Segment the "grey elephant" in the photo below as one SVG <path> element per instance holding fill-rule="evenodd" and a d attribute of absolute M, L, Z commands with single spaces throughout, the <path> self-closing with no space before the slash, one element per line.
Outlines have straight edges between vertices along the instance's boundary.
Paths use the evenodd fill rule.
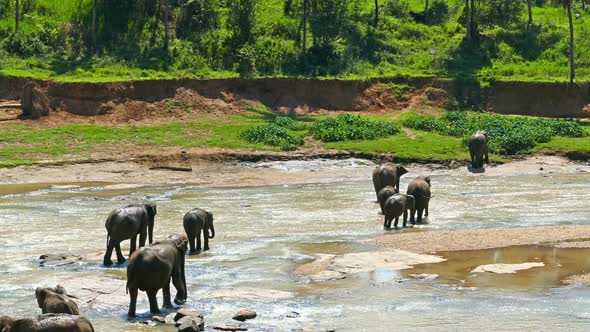
<path fill-rule="evenodd" d="M 425 216 L 429 216 L 429 202 L 432 197 L 431 194 L 431 183 L 429 177 L 417 177 L 409 183 L 407 190 L 407 194 L 415 197 L 415 210 L 417 213 L 417 222 L 418 224 L 422 223 L 422 216 L 425 211 Z M 415 224 L 415 215 L 413 212 L 410 217 L 410 221 Z"/>
<path fill-rule="evenodd" d="M 41 308 L 43 314 L 50 313 L 62 313 L 74 315 L 79 315 L 79 310 L 77 304 L 72 300 L 72 296 L 67 294 L 65 289 L 59 285 L 54 288 L 49 287 L 45 288 L 38 287 L 35 292 L 35 294 L 39 308 Z"/>
<path fill-rule="evenodd" d="M 105 266 L 109 266 L 113 264 L 111 258 L 113 248 L 116 249 L 117 260 L 119 264 L 123 264 L 125 259 L 121 251 L 120 242 L 130 238 L 130 246 L 129 257 L 136 249 L 137 236 L 139 235 L 139 247 L 145 247 L 146 237 L 149 237 L 149 243 L 153 243 L 153 232 L 155 217 L 157 211 L 155 203 L 149 203 L 147 204 L 131 205 L 112 211 L 104 224 L 107 230 L 107 247 L 103 262 Z"/>
<path fill-rule="evenodd" d="M 5 332 L 93 332 L 95 331 L 90 321 L 86 318 L 78 315 L 60 314 L 44 314 L 32 319 L 28 318 L 20 319 L 16 319 L 6 316 L 0 317 L 0 331 Z"/>
<path fill-rule="evenodd" d="M 384 225 L 384 229 L 391 230 L 391 223 L 395 218 L 394 227 L 396 230 L 397 228 L 399 217 L 403 215 L 403 228 L 407 227 L 407 221 L 408 209 L 412 215 L 415 209 L 415 199 L 412 195 L 400 194 L 396 194 L 387 199 L 384 206 L 385 214 Z"/>
<path fill-rule="evenodd" d="M 209 239 L 213 239 L 215 236 L 215 231 L 213 223 L 214 219 L 213 214 L 203 209 L 196 208 L 184 214 L 183 225 L 188 238 L 190 249 L 189 253 L 194 254 L 201 251 L 201 232 L 203 232 L 204 244 L 204 250 L 209 250 Z M 196 241 L 196 247 L 195 244 L 195 239 Z"/>
<path fill-rule="evenodd" d="M 485 158 L 485 163 L 489 163 L 488 147 L 487 145 L 488 137 L 486 131 L 478 131 L 470 137 L 468 143 L 470 153 L 471 161 L 471 166 L 474 168 L 482 168 L 484 164 L 484 156 Z"/>
<path fill-rule="evenodd" d="M 163 288 L 163 304 L 165 308 L 171 308 L 172 304 L 170 300 L 170 279 L 177 291 L 174 302 L 179 305 L 184 304 L 187 298 L 187 293 L 185 273 L 185 255 L 187 251 L 188 238 L 184 235 L 171 235 L 167 239 L 153 243 L 149 246 L 141 248 L 130 257 L 127 269 L 127 287 L 130 297 L 130 301 L 128 313 L 128 317 L 134 317 L 136 313 L 136 306 L 138 290 L 146 291 L 150 305 L 150 311 L 153 313 L 159 313 L 159 309 L 156 297 L 159 290 Z"/>
<path fill-rule="evenodd" d="M 398 190 L 391 186 L 386 186 L 380 190 L 377 196 L 378 197 L 378 201 L 380 205 L 382 215 L 383 214 L 385 214 L 384 207 L 384 205 L 387 199 L 392 196 L 400 192 Z"/>
<path fill-rule="evenodd" d="M 399 191 L 399 182 L 402 175 L 406 174 L 408 170 L 402 166 L 389 163 L 384 165 L 378 166 L 374 169 L 372 176 L 375 192 L 377 196 L 380 190 L 387 186 L 392 186 Z"/>

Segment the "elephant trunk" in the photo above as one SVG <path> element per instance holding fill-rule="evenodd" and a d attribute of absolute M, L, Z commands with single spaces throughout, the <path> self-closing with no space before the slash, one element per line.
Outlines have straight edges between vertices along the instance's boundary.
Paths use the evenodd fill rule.
<path fill-rule="evenodd" d="M 148 236 L 149 244 L 152 244 L 153 240 L 153 232 L 154 224 L 152 223 L 151 222 L 148 226 Z"/>
<path fill-rule="evenodd" d="M 209 238 L 212 239 L 215 237 L 215 230 L 213 224 L 211 224 L 209 230 Z"/>

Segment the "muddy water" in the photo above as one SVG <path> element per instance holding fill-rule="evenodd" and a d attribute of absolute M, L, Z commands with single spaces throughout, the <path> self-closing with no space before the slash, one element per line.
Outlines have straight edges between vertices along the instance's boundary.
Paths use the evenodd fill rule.
<path fill-rule="evenodd" d="M 382 234 L 382 217 L 378 215 L 370 177 L 371 165 L 353 162 L 328 166 L 324 164 L 316 171 L 327 173 L 319 184 L 216 188 L 178 184 L 72 183 L 0 186 L 0 279 L 0 314 L 30 316 L 38 312 L 33 294 L 37 285 L 54 285 L 62 280 L 84 283 L 85 277 L 107 274 L 124 274 L 124 266 L 107 269 L 92 261 L 54 268 L 39 268 L 36 259 L 41 254 L 66 252 L 100 258 L 105 242 L 104 220 L 111 210 L 138 201 L 152 201 L 158 204 L 155 238 L 182 231 L 182 215 L 195 206 L 214 211 L 217 234 L 208 253 L 188 258 L 186 270 L 189 296 L 186 306 L 202 310 L 208 323 L 226 321 L 240 308 L 255 309 L 260 316 L 249 325 L 254 330 L 288 330 L 296 328 L 335 328 L 341 330 L 380 330 L 507 329 L 554 329 L 585 330 L 590 324 L 590 290 L 559 287 L 556 280 L 574 271 L 572 264 L 587 269 L 586 250 L 578 249 L 570 259 L 569 249 L 556 250 L 541 248 L 501 252 L 479 252 L 474 257 L 474 263 L 464 264 L 461 259 L 472 259 L 464 253 L 447 253 L 449 261 L 440 266 L 448 277 L 432 281 L 405 280 L 405 272 L 380 271 L 339 281 L 311 283 L 293 276 L 295 267 L 312 259 L 314 254 L 325 253 L 339 254 L 372 249 L 355 241 Z M 519 176 L 450 175 L 444 170 L 429 170 L 416 166 L 401 180 L 403 189 L 414 175 L 432 174 L 433 194 L 429 224 L 412 230 L 452 229 L 567 224 L 589 224 L 590 174 L 574 170 L 560 173 Z M 498 263 L 503 257 L 519 263 L 539 259 L 547 264 L 543 271 L 564 270 L 549 278 L 533 279 L 535 287 L 516 287 L 523 281 L 503 282 L 497 278 L 482 282 L 462 272 L 473 265 Z M 160 330 L 125 321 L 126 304 L 81 308 L 100 331 L 125 330 Z M 318 166 L 314 163 L 288 162 L 262 166 L 280 169 L 288 176 Z M 141 318 L 149 318 L 147 300 L 142 293 L 138 309 Z M 342 180 L 333 169 L 343 172 L 358 172 L 358 178 Z M 433 272 L 433 265 L 416 268 L 414 273 Z M 465 285 L 449 286 L 451 278 L 466 280 Z M 124 289 L 119 289 L 116 295 L 124 297 Z M 242 165 L 251 169 L 260 165 Z M 535 269 L 518 273 L 531 274 Z"/>

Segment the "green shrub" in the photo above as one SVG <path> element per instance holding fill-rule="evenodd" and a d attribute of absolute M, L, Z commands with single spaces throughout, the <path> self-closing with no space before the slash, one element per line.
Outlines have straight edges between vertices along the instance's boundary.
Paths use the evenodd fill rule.
<path fill-rule="evenodd" d="M 362 117 L 358 115 L 343 114 L 334 118 L 330 118 L 318 121 L 312 126 L 310 130 L 314 138 L 326 142 L 331 142 L 349 140 L 367 140 L 394 135 L 400 131 L 399 127 L 394 123 L 379 121 L 373 121 Z"/>
<path fill-rule="evenodd" d="M 577 137 L 584 137 L 584 132 L 580 124 L 574 121 L 552 120 L 544 119 L 483 114 L 474 114 L 470 115 L 466 112 L 446 112 L 439 119 L 429 116 L 414 114 L 409 117 L 403 122 L 403 126 L 419 130 L 430 131 L 449 136 L 462 137 L 465 143 L 472 134 L 478 130 L 484 130 L 488 133 L 490 150 L 497 153 L 510 155 L 529 150 L 539 143 L 549 142 L 554 136 Z"/>
<path fill-rule="evenodd" d="M 298 131 L 305 130 L 307 127 L 305 123 L 298 121 L 297 121 L 290 117 L 282 116 L 281 116 L 274 118 L 273 123 L 281 127 L 283 127 L 292 130 Z"/>
<path fill-rule="evenodd" d="M 294 150 L 299 146 L 303 145 L 304 141 L 302 136 L 293 134 L 287 129 L 276 124 L 270 124 L 266 125 L 262 125 L 250 128 L 245 130 L 240 133 L 240 137 L 252 143 L 260 143 L 278 147 L 284 150 Z"/>

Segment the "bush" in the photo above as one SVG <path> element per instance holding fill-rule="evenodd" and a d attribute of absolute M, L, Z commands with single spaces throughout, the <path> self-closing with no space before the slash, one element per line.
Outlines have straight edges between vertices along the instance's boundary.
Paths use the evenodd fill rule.
<path fill-rule="evenodd" d="M 284 150 L 294 150 L 305 143 L 301 136 L 293 134 L 287 129 L 278 125 L 273 123 L 271 124 L 258 126 L 244 130 L 240 133 L 240 137 L 252 143 L 260 143 L 278 147 Z"/>
<path fill-rule="evenodd" d="M 11 54 L 26 58 L 36 56 L 40 56 L 45 54 L 48 52 L 48 48 L 40 39 L 37 35 L 30 33 L 20 32 L 20 31 L 10 35 L 9 37 L 4 40 L 1 46 L 2 48 Z"/>
<path fill-rule="evenodd" d="M 465 143 L 472 134 L 478 130 L 485 130 L 489 138 L 489 147 L 492 152 L 510 155 L 529 150 L 537 144 L 550 141 L 554 136 L 577 137 L 584 137 L 584 131 L 578 122 L 572 121 L 538 119 L 523 117 L 513 117 L 497 115 L 481 114 L 470 115 L 466 112 L 446 112 L 438 119 L 428 116 L 413 114 L 404 121 L 403 125 L 414 129 L 434 132 L 444 135 L 462 137 Z"/>
<path fill-rule="evenodd" d="M 393 123 L 378 121 L 372 121 L 357 115 L 343 114 L 334 118 L 330 118 L 318 121 L 312 126 L 310 130 L 314 138 L 326 142 L 330 142 L 359 139 L 360 140 L 374 139 L 394 135 L 400 131 L 399 127 Z"/>
<path fill-rule="evenodd" d="M 304 130 L 307 128 L 306 124 L 298 121 L 296 121 L 292 118 L 291 117 L 279 116 L 279 117 L 274 118 L 273 123 L 281 127 L 283 127 L 292 130 L 299 131 Z"/>

